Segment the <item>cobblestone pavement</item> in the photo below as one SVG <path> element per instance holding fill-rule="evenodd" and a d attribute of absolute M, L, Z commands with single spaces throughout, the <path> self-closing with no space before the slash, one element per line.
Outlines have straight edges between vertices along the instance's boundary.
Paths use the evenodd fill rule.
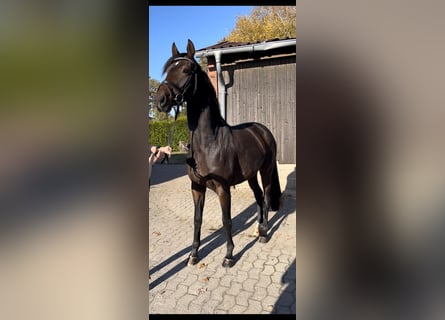
<path fill-rule="evenodd" d="M 232 226 L 235 264 L 231 269 L 222 267 L 226 249 L 226 236 L 222 228 L 221 211 L 218 199 L 213 191 L 207 189 L 201 233 L 200 260 L 195 266 L 186 266 L 193 238 L 193 215 L 194 211 L 189 179 L 185 172 L 185 165 L 164 165 L 156 164 L 153 168 L 149 198 L 149 314 L 296 314 L 296 240 L 295 165 L 279 165 L 280 182 L 283 193 L 280 210 L 269 212 L 269 242 L 260 244 L 253 235 L 256 224 L 256 206 L 253 194 L 246 182 L 231 188 L 232 200 Z"/>

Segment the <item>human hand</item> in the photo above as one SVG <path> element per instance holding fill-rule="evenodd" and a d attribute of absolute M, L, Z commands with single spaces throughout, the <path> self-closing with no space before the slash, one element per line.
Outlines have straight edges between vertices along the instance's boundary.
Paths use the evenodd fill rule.
<path fill-rule="evenodd" d="M 151 146 L 150 150 L 152 154 L 153 153 L 157 153 L 158 149 L 157 146 Z"/>
<path fill-rule="evenodd" d="M 172 150 L 170 146 L 166 146 L 164 147 L 160 147 L 157 149 L 157 153 L 155 155 L 155 160 L 160 159 L 164 159 L 166 154 L 167 154 L 169 158 L 171 155 Z"/>
<path fill-rule="evenodd" d="M 166 147 L 161 147 L 159 150 L 164 153 L 170 156 L 172 151 L 171 147 L 169 146 L 164 146 Z"/>

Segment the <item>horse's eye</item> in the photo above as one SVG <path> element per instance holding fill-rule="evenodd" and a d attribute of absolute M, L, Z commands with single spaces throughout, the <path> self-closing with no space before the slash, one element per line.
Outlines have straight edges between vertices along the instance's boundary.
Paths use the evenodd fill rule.
<path fill-rule="evenodd" d="M 190 69 L 186 68 L 184 70 L 183 68 L 183 73 L 184 73 L 188 74 L 190 71 Z"/>

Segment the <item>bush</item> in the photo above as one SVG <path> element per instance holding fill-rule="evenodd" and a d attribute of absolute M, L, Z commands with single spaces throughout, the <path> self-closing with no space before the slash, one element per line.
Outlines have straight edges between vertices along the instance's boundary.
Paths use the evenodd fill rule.
<path fill-rule="evenodd" d="M 153 120 L 149 121 L 149 141 L 151 145 L 163 146 L 168 145 L 170 132 L 173 130 L 174 124 L 174 118 L 170 118 L 167 120 Z M 187 124 L 187 120 L 186 116 L 179 116 L 176 121 L 176 126 L 174 130 L 173 137 L 171 145 L 173 151 L 175 152 L 179 151 L 179 142 L 184 141 L 188 144 L 189 136 L 189 132 Z"/>

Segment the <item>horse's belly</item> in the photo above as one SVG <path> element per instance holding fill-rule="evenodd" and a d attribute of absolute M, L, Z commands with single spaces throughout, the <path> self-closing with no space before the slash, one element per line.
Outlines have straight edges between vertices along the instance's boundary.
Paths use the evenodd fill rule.
<path fill-rule="evenodd" d="M 200 185 L 204 185 L 208 188 L 212 190 L 216 190 L 217 186 L 227 184 L 225 185 L 232 186 L 238 184 L 246 180 L 247 179 L 238 177 L 236 178 L 230 175 L 227 175 L 227 173 L 204 171 L 201 174 L 201 171 L 196 171 L 189 167 L 188 166 L 187 171 L 188 175 L 191 181 L 196 183 Z"/>

